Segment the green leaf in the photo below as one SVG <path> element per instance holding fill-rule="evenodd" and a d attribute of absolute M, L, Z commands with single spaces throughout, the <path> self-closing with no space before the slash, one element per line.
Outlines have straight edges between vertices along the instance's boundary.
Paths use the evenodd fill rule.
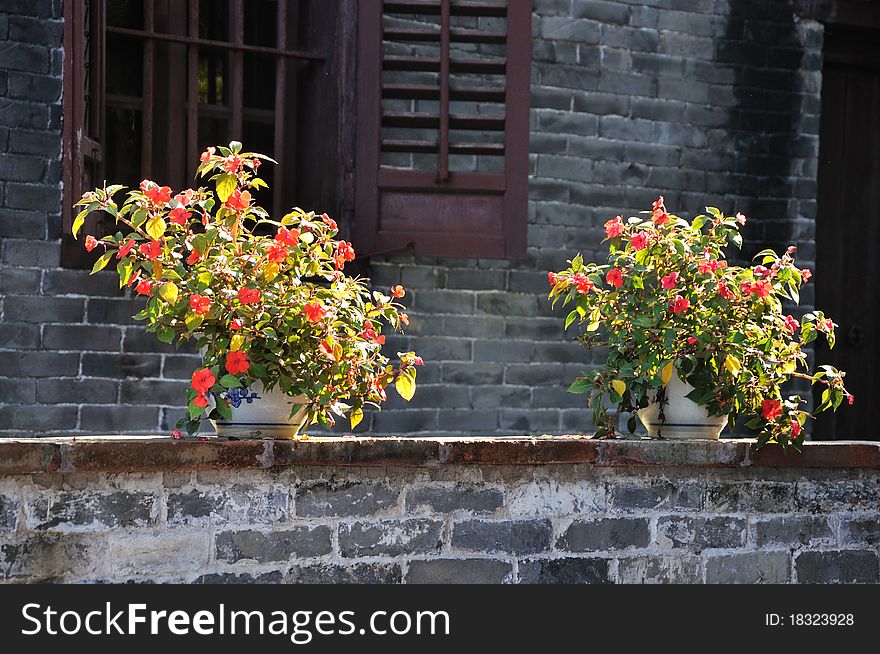
<path fill-rule="evenodd" d="M 102 270 L 107 266 L 115 252 L 113 249 L 104 253 L 95 263 L 92 268 L 91 275 Z"/>
<path fill-rule="evenodd" d="M 147 220 L 145 229 L 150 237 L 155 240 L 161 240 L 165 233 L 167 226 L 162 216 L 156 215 Z"/>
<path fill-rule="evenodd" d="M 167 282 L 159 286 L 157 295 L 167 302 L 173 304 L 178 299 L 178 287 L 172 282 Z"/>
<path fill-rule="evenodd" d="M 243 387 L 238 377 L 231 374 L 227 374 L 220 378 L 219 382 L 223 387 L 228 388 L 238 388 Z"/>
<path fill-rule="evenodd" d="M 174 338 L 175 334 L 174 330 L 170 328 L 159 329 L 156 333 L 157 339 L 165 343 L 172 343 Z"/>
<path fill-rule="evenodd" d="M 75 239 L 78 232 L 84 223 L 85 219 L 89 212 L 87 208 L 78 213 L 74 220 L 72 227 L 72 233 Z"/>
<path fill-rule="evenodd" d="M 588 391 L 593 385 L 592 379 L 584 378 L 582 377 L 575 380 L 571 385 L 568 390 L 569 393 L 576 394 L 582 394 Z"/>
<path fill-rule="evenodd" d="M 199 327 L 202 323 L 204 319 L 203 315 L 199 315 L 191 313 L 186 316 L 185 322 L 186 326 L 189 331 L 193 331 Z"/>
<path fill-rule="evenodd" d="M 222 174 L 217 178 L 216 187 L 217 194 L 221 201 L 222 202 L 226 202 L 237 186 L 237 181 L 235 176 L 228 174 Z"/>
<path fill-rule="evenodd" d="M 579 312 L 576 310 L 572 310 L 568 315 L 565 321 L 564 329 L 568 329 L 572 322 L 578 318 Z"/>
<path fill-rule="evenodd" d="M 414 395 L 416 387 L 415 380 L 415 368 L 408 368 L 399 374 L 395 382 L 395 387 L 397 391 L 406 401 L 410 401 Z"/>
<path fill-rule="evenodd" d="M 119 287 L 122 288 L 129 282 L 133 272 L 134 265 L 131 259 L 123 258 L 117 265 L 117 271 L 119 278 Z"/>

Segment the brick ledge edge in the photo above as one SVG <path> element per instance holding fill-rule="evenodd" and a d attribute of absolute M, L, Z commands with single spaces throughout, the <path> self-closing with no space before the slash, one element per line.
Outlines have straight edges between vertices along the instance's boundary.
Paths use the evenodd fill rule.
<path fill-rule="evenodd" d="M 829 443 L 806 443 L 802 454 L 791 450 L 786 453 L 768 446 L 756 451 L 754 439 L 677 442 L 641 440 L 596 441 L 582 436 L 474 438 L 379 438 L 357 437 L 311 438 L 304 440 L 232 440 L 213 438 L 200 441 L 175 441 L 165 438 L 107 436 L 77 438 L 0 439 L 0 475 L 30 474 L 58 472 L 97 472 L 110 473 L 200 470 L 273 469 L 301 465 L 350 466 L 431 466 L 456 464 L 503 465 L 579 464 L 599 466 L 748 467 L 880 469 L 880 443 L 861 441 L 841 441 Z"/>

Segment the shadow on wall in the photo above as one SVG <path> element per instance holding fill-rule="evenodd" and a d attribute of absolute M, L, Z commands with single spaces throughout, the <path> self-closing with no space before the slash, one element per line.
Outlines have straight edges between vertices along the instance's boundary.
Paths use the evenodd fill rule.
<path fill-rule="evenodd" d="M 796 195 L 796 179 L 801 173 L 799 159 L 814 157 L 816 153 L 800 151 L 806 144 L 801 142 L 802 103 L 800 74 L 804 57 L 804 47 L 799 38 L 795 16 L 788 2 L 767 2 L 760 0 L 731 0 L 726 35 L 717 48 L 717 64 L 730 65 L 735 73 L 734 94 L 737 105 L 730 113 L 728 136 L 734 153 L 731 185 L 735 185 L 735 192 L 746 204 L 736 208 L 755 220 L 745 232 L 747 240 L 742 251 L 743 258 L 750 260 L 754 253 L 766 247 L 782 249 L 802 238 L 794 221 L 797 215 L 794 199 Z M 813 258 L 811 251 L 800 254 Z"/>

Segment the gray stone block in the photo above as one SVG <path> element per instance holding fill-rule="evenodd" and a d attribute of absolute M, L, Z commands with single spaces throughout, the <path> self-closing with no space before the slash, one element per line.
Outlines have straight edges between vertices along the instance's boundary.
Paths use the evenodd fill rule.
<path fill-rule="evenodd" d="M 380 482 L 314 482 L 297 488 L 294 497 L 296 515 L 307 517 L 346 516 L 367 516 L 397 506 L 400 491 Z"/>
<path fill-rule="evenodd" d="M 788 583 L 791 579 L 791 555 L 787 552 L 750 552 L 746 553 L 710 557 L 706 563 L 706 584 L 781 584 Z"/>
<path fill-rule="evenodd" d="M 798 583 L 877 583 L 880 579 L 880 570 L 877 552 L 869 550 L 848 550 L 844 551 L 807 551 L 799 553 L 795 558 L 795 567 Z"/>
<path fill-rule="evenodd" d="M 403 554 L 427 554 L 439 552 L 442 544 L 443 522 L 424 518 L 411 518 L 402 520 L 385 520 L 374 522 L 359 522 L 339 525 L 339 545 L 342 556 L 351 558 L 370 556 L 399 556 Z"/>
<path fill-rule="evenodd" d="M 404 581 L 409 584 L 491 584 L 510 583 L 512 575 L 512 566 L 510 562 L 491 559 L 435 559 L 431 560 L 416 560 L 409 563 L 408 570 Z"/>
<path fill-rule="evenodd" d="M 519 555 L 540 553 L 548 550 L 550 546 L 552 526 L 549 520 L 493 521 L 467 520 L 454 523 L 451 542 L 453 548 L 491 553 L 502 552 Z"/>
<path fill-rule="evenodd" d="M 741 518 L 725 517 L 693 517 L 663 516 L 658 519 L 657 530 L 657 542 L 661 547 L 686 548 L 698 551 L 710 548 L 730 548 L 741 547 L 745 542 L 745 520 Z"/>
<path fill-rule="evenodd" d="M 611 583 L 609 576 L 609 563 L 607 559 L 566 557 L 568 558 L 524 560 L 520 562 L 518 573 L 519 583 L 526 584 L 580 584 Z"/>
<path fill-rule="evenodd" d="M 332 551 L 331 538 L 332 529 L 324 524 L 315 527 L 299 526 L 280 531 L 260 531 L 254 530 L 222 531 L 216 535 L 216 556 L 218 560 L 233 562 L 244 560 L 253 560 L 260 563 L 288 561 L 296 557 L 314 557 L 328 554 Z"/>
<path fill-rule="evenodd" d="M 492 514 L 503 505 L 503 494 L 501 490 L 494 488 L 487 488 L 458 483 L 450 486 L 428 485 L 410 489 L 406 496 L 406 511 L 412 513 L 426 512 L 449 513 L 460 511 L 477 514 Z"/>
<path fill-rule="evenodd" d="M 323 563 L 305 566 L 300 565 L 294 567 L 289 571 L 288 578 L 291 583 L 318 584 L 398 584 L 402 582 L 402 573 L 399 564 L 375 563 L 355 563 L 351 565 L 327 564 Z"/>
<path fill-rule="evenodd" d="M 647 518 L 602 518 L 593 520 L 576 520 L 571 524 L 557 541 L 556 545 L 557 549 L 572 552 L 581 552 L 611 550 L 623 550 L 629 548 L 647 547 L 650 540 L 650 530 Z"/>

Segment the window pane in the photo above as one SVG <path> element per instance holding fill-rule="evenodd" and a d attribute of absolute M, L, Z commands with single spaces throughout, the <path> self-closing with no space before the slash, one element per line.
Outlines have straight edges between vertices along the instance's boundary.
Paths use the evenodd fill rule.
<path fill-rule="evenodd" d="M 226 41 L 230 41 L 229 20 L 229 5 L 228 0 L 200 0 L 199 7 L 199 37 L 204 39 Z"/>
<path fill-rule="evenodd" d="M 107 24 L 111 26 L 133 29 L 143 29 L 144 24 L 143 15 L 143 0 L 107 0 L 106 18 Z"/>
<path fill-rule="evenodd" d="M 275 77 L 276 65 L 273 57 L 248 54 L 244 55 L 244 91 L 243 106 L 257 109 L 274 110 L 275 102 Z"/>
<path fill-rule="evenodd" d="M 203 104 L 228 104 L 227 99 L 228 90 L 225 82 L 228 77 L 228 57 L 215 50 L 207 51 L 202 50 L 199 54 L 198 79 L 198 88 L 199 102 Z"/>
<path fill-rule="evenodd" d="M 108 106 L 106 112 L 105 176 L 110 181 L 136 187 L 141 180 L 141 129 L 141 112 L 137 110 Z"/>
<path fill-rule="evenodd" d="M 143 43 L 134 39 L 112 35 L 107 35 L 106 77 L 106 93 L 113 95 L 124 95 L 138 97 L 142 96 L 143 68 Z"/>
<path fill-rule="evenodd" d="M 278 4 L 277 0 L 249 0 L 244 7 L 244 41 L 248 44 L 271 47 L 275 47 L 277 42 L 277 18 Z"/>

